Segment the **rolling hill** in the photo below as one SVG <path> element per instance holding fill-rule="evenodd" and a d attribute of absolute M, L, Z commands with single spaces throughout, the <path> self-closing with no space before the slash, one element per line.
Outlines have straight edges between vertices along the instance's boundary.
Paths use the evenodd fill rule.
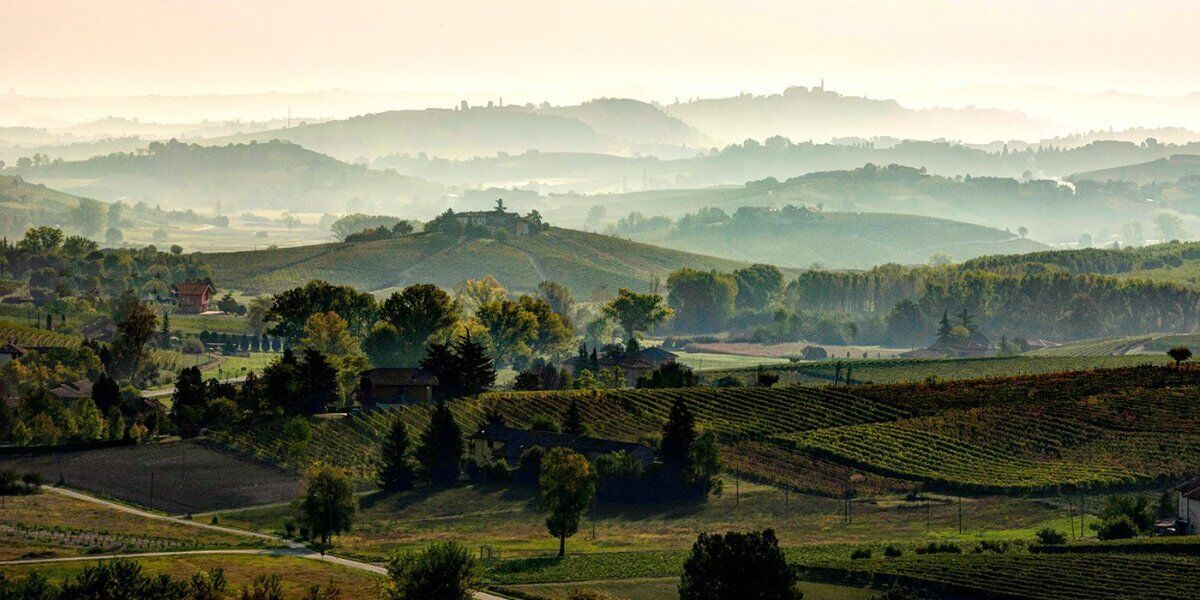
<path fill-rule="evenodd" d="M 853 213 L 789 211 L 787 215 L 771 210 L 746 208 L 721 221 L 680 225 L 640 231 L 629 236 L 633 239 L 686 251 L 701 251 L 726 258 L 800 267 L 816 263 L 828 268 L 865 268 L 889 262 L 911 264 L 927 262 L 933 255 L 944 254 L 957 261 L 985 255 L 1022 253 L 1047 248 L 1043 244 L 997 229 L 932 217 L 881 213 Z"/>
<path fill-rule="evenodd" d="M 171 142 L 150 144 L 146 153 L 116 153 L 84 160 L 29 167 L 20 171 L 27 179 L 72 193 L 113 201 L 160 203 L 178 208 L 208 208 L 217 205 L 224 212 L 259 209 L 335 212 L 343 210 L 348 200 L 358 197 L 364 204 L 397 210 L 406 203 L 438 199 L 442 192 L 441 186 L 419 179 L 348 164 L 290 143 L 277 141 L 211 147 Z"/>
<path fill-rule="evenodd" d="M 1098 181 L 1126 181 L 1140 184 L 1167 183 L 1177 182 L 1184 178 L 1200 176 L 1200 155 L 1190 154 L 1176 154 L 1165 158 L 1142 163 L 1078 173 L 1069 177 L 1073 181 L 1089 180 Z"/>
<path fill-rule="evenodd" d="M 487 239 L 454 240 L 435 235 L 419 234 L 386 240 L 331 244 L 241 252 L 204 254 L 204 260 L 212 266 L 218 287 L 275 293 L 315 278 L 380 293 L 415 283 L 432 283 L 448 288 L 463 280 L 492 275 L 512 291 L 533 291 L 539 282 L 550 279 L 567 285 L 578 298 L 587 298 L 599 288 L 613 293 L 621 286 L 645 292 L 654 277 L 665 278 L 670 271 L 683 267 L 726 270 L 744 267 L 745 263 L 666 249 L 612 237 L 554 227 L 538 235 L 509 237 L 506 241 Z"/>

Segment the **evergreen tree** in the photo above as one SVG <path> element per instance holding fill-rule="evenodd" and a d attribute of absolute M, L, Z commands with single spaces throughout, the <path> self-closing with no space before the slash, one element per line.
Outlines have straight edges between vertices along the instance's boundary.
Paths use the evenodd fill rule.
<path fill-rule="evenodd" d="M 939 325 L 937 331 L 937 340 L 939 344 L 944 344 L 949 342 L 951 337 L 951 332 L 953 328 L 948 317 L 948 311 L 944 311 L 943 316 L 939 322 Z"/>
<path fill-rule="evenodd" d="M 427 345 L 425 355 L 421 362 L 421 368 L 439 379 L 436 391 L 438 398 L 447 399 L 456 398 L 462 396 L 462 375 L 457 366 L 456 358 L 449 345 L 433 342 Z"/>
<path fill-rule="evenodd" d="M 569 405 L 563 421 L 562 428 L 562 432 L 576 435 L 586 435 L 586 426 L 576 398 L 573 398 Z"/>
<path fill-rule="evenodd" d="M 432 413 L 429 425 L 422 437 L 420 446 L 416 451 L 416 458 L 422 467 L 425 477 L 435 485 L 448 486 L 456 482 L 461 471 L 464 449 L 464 441 L 462 431 L 444 401 L 439 401 Z"/>
<path fill-rule="evenodd" d="M 181 435 L 190 437 L 198 434 L 203 426 L 203 416 L 208 396 L 208 389 L 197 366 L 182 369 L 176 381 L 172 410 L 175 422 Z"/>
<path fill-rule="evenodd" d="M 337 370 L 321 352 L 311 349 L 304 349 L 304 363 L 300 370 L 299 390 L 303 405 L 300 409 L 305 412 L 311 413 L 324 412 L 328 407 L 337 403 L 338 397 Z"/>
<path fill-rule="evenodd" d="M 298 393 L 299 365 L 294 353 L 288 348 L 279 359 L 264 369 L 264 401 L 272 409 L 282 409 L 287 410 L 296 403 Z"/>
<path fill-rule="evenodd" d="M 696 440 L 695 419 L 682 398 L 677 398 L 670 409 L 667 422 L 664 424 L 660 449 L 660 458 L 665 468 L 678 473 L 682 473 L 686 471 L 689 465 L 692 448 Z"/>
<path fill-rule="evenodd" d="M 169 348 L 171 345 L 170 339 L 171 335 L 170 330 L 170 311 L 163 313 L 162 324 L 160 334 L 160 339 L 159 343 L 162 348 Z"/>
<path fill-rule="evenodd" d="M 98 379 L 93 383 L 91 397 L 100 411 L 107 412 L 112 408 L 119 408 L 121 404 L 121 396 L 119 386 L 115 380 L 107 375 L 107 373 L 102 373 Z"/>
<path fill-rule="evenodd" d="M 411 459 L 408 455 L 410 446 L 409 436 L 403 419 L 396 418 L 382 447 L 382 464 L 379 474 L 379 483 L 385 490 L 396 491 L 412 489 L 415 479 L 415 472 Z"/>
<path fill-rule="evenodd" d="M 458 341 L 454 347 L 457 366 L 462 380 L 462 394 L 469 396 L 474 396 L 490 388 L 495 384 L 496 374 L 493 361 L 485 346 L 472 340 L 469 330 Z"/>
<path fill-rule="evenodd" d="M 250 371 L 245 378 L 238 395 L 237 401 L 240 408 L 253 412 L 257 412 L 262 409 L 263 395 L 263 384 L 254 372 Z"/>

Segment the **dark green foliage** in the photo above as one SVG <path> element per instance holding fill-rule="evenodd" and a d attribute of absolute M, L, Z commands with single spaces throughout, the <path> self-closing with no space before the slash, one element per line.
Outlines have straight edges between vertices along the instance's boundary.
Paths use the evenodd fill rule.
<path fill-rule="evenodd" d="M 415 366 L 420 363 L 425 346 L 430 337 L 451 327 L 457 322 L 461 308 L 458 302 L 436 285 L 422 284 L 410 286 L 393 294 L 380 306 L 379 318 L 395 329 L 395 351 L 399 364 L 382 366 Z"/>
<path fill-rule="evenodd" d="M 560 426 L 554 419 L 546 415 L 535 415 L 527 421 L 528 428 L 532 430 L 551 432 L 556 433 L 560 432 Z"/>
<path fill-rule="evenodd" d="M 762 309 L 769 305 L 783 290 L 783 277 L 779 269 L 771 265 L 756 264 L 750 267 L 734 271 L 733 275 L 737 284 L 736 307 L 740 310 L 749 309 L 753 310 Z"/>
<path fill-rule="evenodd" d="M 563 418 L 562 432 L 575 435 L 585 435 L 587 431 L 587 427 L 578 404 L 578 400 L 573 397 Z"/>
<path fill-rule="evenodd" d="M 1139 532 L 1138 527 L 1130 517 L 1126 515 L 1121 515 L 1112 519 L 1107 519 L 1098 524 L 1093 523 L 1091 526 L 1096 532 L 1098 539 L 1103 540 L 1129 539 L 1135 537 Z"/>
<path fill-rule="evenodd" d="M 1191 350 L 1184 346 L 1177 346 L 1169 349 L 1167 353 L 1170 358 L 1175 361 L 1177 366 L 1178 366 L 1190 359 L 1193 355 Z"/>
<path fill-rule="evenodd" d="M 311 414 L 323 412 L 338 402 L 337 370 L 320 351 L 305 348 L 304 355 L 304 361 L 299 371 L 299 389 L 300 401 L 298 405 L 293 405 L 293 411 Z"/>
<path fill-rule="evenodd" d="M 899 557 L 903 555 L 903 550 L 900 546 L 893 544 L 889 544 L 884 551 L 884 555 L 889 558 L 894 558 Z"/>
<path fill-rule="evenodd" d="M 462 431 L 445 402 L 439 401 L 432 413 L 429 425 L 422 436 L 420 444 L 416 451 L 416 459 L 420 463 L 425 477 L 435 485 L 446 486 L 453 485 L 458 479 L 461 472 L 464 450 L 464 439 Z"/>
<path fill-rule="evenodd" d="M 407 428 L 402 419 L 395 419 L 387 437 L 384 441 L 381 454 L 382 464 L 379 475 L 379 484 L 386 490 L 392 491 L 407 490 L 412 488 L 416 478 L 416 474 L 412 459 L 409 455 L 410 443 Z"/>
<path fill-rule="evenodd" d="M 535 391 L 541 389 L 541 379 L 538 374 L 530 371 L 523 371 L 514 378 L 512 385 L 513 389 L 517 391 Z"/>
<path fill-rule="evenodd" d="M 796 589 L 797 575 L 793 567 L 788 564 L 772 529 L 760 532 L 715 534 L 701 534 L 695 543 L 685 565 L 679 588 L 680 600 L 727 600 L 733 598 L 752 600 L 799 600 L 804 595 Z"/>
<path fill-rule="evenodd" d="M 374 323 L 378 312 L 374 298 L 371 294 L 358 291 L 348 286 L 335 286 L 321 280 L 313 280 L 303 286 L 291 289 L 274 296 L 273 303 L 264 320 L 275 323 L 270 330 L 270 334 L 296 340 L 302 338 L 305 324 L 314 313 L 335 312 L 346 321 L 352 333 L 357 336 L 364 336 Z"/>
<path fill-rule="evenodd" d="M 121 405 L 121 399 L 120 388 L 115 380 L 104 373 L 93 383 L 91 397 L 98 409 L 102 412 L 107 412 L 109 408 Z"/>
<path fill-rule="evenodd" d="M 174 580 L 167 575 L 152 576 L 144 573 L 140 564 L 132 560 L 119 559 L 111 561 L 104 561 L 92 566 L 85 567 L 75 578 L 64 581 L 58 595 L 59 599 L 102 600 L 162 600 L 183 599 L 191 597 L 191 591 L 187 582 Z"/>
<path fill-rule="evenodd" d="M 299 395 L 300 369 L 298 361 L 292 349 L 286 349 L 280 357 L 264 369 L 263 382 L 264 404 L 272 409 L 291 410 L 295 406 Z"/>
<path fill-rule="evenodd" d="M 1039 544 L 1048 545 L 1060 545 L 1066 543 L 1066 535 L 1059 531 L 1049 527 L 1047 527 L 1040 530 L 1036 533 L 1036 540 Z"/>
<path fill-rule="evenodd" d="M 207 393 L 208 389 L 198 367 L 186 367 L 180 371 L 175 386 L 172 409 L 175 423 L 181 434 L 187 437 L 197 435 L 203 426 L 203 416 L 208 397 Z"/>
<path fill-rule="evenodd" d="M 698 384 L 698 378 L 692 369 L 675 361 L 671 361 L 664 364 L 650 372 L 640 377 L 636 383 L 635 388 L 674 388 L 693 387 Z"/>
<path fill-rule="evenodd" d="M 735 300 L 738 292 L 738 284 L 733 276 L 712 271 L 701 271 L 688 268 L 673 271 L 667 278 L 668 296 L 668 304 L 675 312 L 673 327 L 681 331 L 700 332 L 719 331 L 733 313 Z"/>
<path fill-rule="evenodd" d="M 869 548 L 859 548 L 852 551 L 850 558 L 854 560 L 870 559 L 872 556 L 872 550 Z"/>
<path fill-rule="evenodd" d="M 387 565 L 390 581 L 386 594 L 390 600 L 470 600 L 474 597 L 471 589 L 478 584 L 479 568 L 472 554 L 467 548 L 456 542 L 441 542 L 433 544 L 423 552 L 402 554 L 391 559 Z"/>
<path fill-rule="evenodd" d="M 1139 533 L 1148 533 L 1153 529 L 1155 517 L 1154 508 L 1151 504 L 1150 498 L 1140 494 L 1130 494 L 1128 495 L 1117 495 L 1106 497 L 1101 505 L 1100 518 L 1104 521 L 1113 521 L 1121 517 L 1127 517 Z"/>
<path fill-rule="evenodd" d="M 962 554 L 962 548 L 958 545 L 952 542 L 930 542 L 924 546 L 920 546 L 915 549 L 916 554 Z"/>
<path fill-rule="evenodd" d="M 329 546 L 332 536 L 350 531 L 357 514 L 358 501 L 350 478 L 342 471 L 326 465 L 315 465 L 305 475 L 305 485 L 298 504 L 298 519 L 311 535 L 316 536 L 325 547 Z"/>
<path fill-rule="evenodd" d="M 450 399 L 479 394 L 494 385 L 496 375 L 493 361 L 485 347 L 472 339 L 468 331 L 450 346 L 434 342 L 427 345 L 425 358 L 421 361 L 421 367 L 438 378 L 439 384 L 435 391 L 441 399 Z"/>

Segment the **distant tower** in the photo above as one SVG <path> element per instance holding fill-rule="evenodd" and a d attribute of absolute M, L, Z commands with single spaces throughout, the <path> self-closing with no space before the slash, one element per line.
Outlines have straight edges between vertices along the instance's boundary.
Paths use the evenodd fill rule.
<path fill-rule="evenodd" d="M 501 96 L 499 99 L 499 107 L 502 108 L 503 108 L 503 99 Z"/>
<path fill-rule="evenodd" d="M 825 90 L 825 81 L 823 77 L 822 77 L 820 81 L 820 84 L 819 91 L 823 93 Z"/>
<path fill-rule="evenodd" d="M 464 110 L 462 111 L 468 110 L 469 106 L 467 101 L 465 100 L 461 100 L 460 103 L 460 110 Z"/>

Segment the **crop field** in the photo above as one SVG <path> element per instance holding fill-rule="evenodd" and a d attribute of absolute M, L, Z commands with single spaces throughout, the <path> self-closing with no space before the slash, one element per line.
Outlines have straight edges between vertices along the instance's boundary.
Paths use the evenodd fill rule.
<path fill-rule="evenodd" d="M 232 590 L 236 592 L 241 586 L 248 585 L 256 575 L 275 574 L 282 576 L 283 598 L 301 598 L 314 583 L 325 587 L 330 581 L 341 590 L 341 600 L 374 600 L 380 598 L 383 578 L 377 575 L 343 566 L 310 559 L 282 556 L 223 554 L 205 554 L 201 555 L 141 558 L 137 560 L 146 572 L 153 574 L 165 573 L 177 578 L 189 579 L 194 573 L 219 567 L 223 569 Z M 38 565 L 0 566 L 0 574 L 19 580 L 36 570 L 53 582 L 75 576 L 93 561 L 73 561 L 60 563 Z"/>
<path fill-rule="evenodd" d="M 1060 599 L 1175 598 L 1200 596 L 1200 560 L 1190 557 L 1150 555 L 1084 554 L 937 554 L 861 560 L 805 561 L 801 563 L 803 576 L 847 583 L 873 581 L 880 585 L 893 580 L 926 585 L 947 592 L 998 598 Z"/>
<path fill-rule="evenodd" d="M 73 556 L 99 553 L 112 554 L 190 550 L 216 548 L 261 547 L 264 542 L 257 539 L 163 521 L 150 520 L 98 504 L 47 491 L 41 494 L 5 498 L 0 513 L 0 560 Z"/>
<path fill-rule="evenodd" d="M 766 371 L 780 375 L 780 383 L 819 384 L 832 383 L 839 374 L 844 378 L 848 369 L 853 384 L 881 384 L 923 381 L 931 377 L 943 380 L 953 380 L 1019 376 L 1103 368 L 1116 368 L 1149 364 L 1166 364 L 1170 360 L 1164 354 L 1160 356 L 1148 355 L 1124 356 L 1064 356 L 1042 357 L 1026 356 L 965 359 L 901 359 L 833 360 L 782 365 L 768 367 Z M 707 371 L 701 379 L 707 382 L 726 375 L 738 377 L 748 384 L 753 381 L 755 369 L 737 369 L 728 371 Z"/>
<path fill-rule="evenodd" d="M 299 489 L 300 479 L 296 474 L 239 458 L 231 453 L 213 449 L 191 442 L 180 442 L 20 457 L 0 457 L 0 468 L 40 472 L 47 483 L 61 482 L 68 486 L 174 514 L 184 514 L 259 504 L 290 501 Z"/>
<path fill-rule="evenodd" d="M 0 320 L 0 345 L 10 342 L 23 346 L 48 346 L 76 348 L 83 342 L 82 338 L 28 326 L 5 320 Z"/>
<path fill-rule="evenodd" d="M 608 594 L 619 600 L 677 600 L 679 596 L 678 588 L 679 578 L 642 578 L 626 580 L 607 580 L 567 583 L 547 583 L 497 587 L 494 591 L 520 594 L 529 600 L 567 600 L 577 590 L 595 591 Z M 874 590 L 855 586 L 845 586 L 822 583 L 801 582 L 795 587 L 804 594 L 804 600 L 869 600 L 877 594 Z"/>

